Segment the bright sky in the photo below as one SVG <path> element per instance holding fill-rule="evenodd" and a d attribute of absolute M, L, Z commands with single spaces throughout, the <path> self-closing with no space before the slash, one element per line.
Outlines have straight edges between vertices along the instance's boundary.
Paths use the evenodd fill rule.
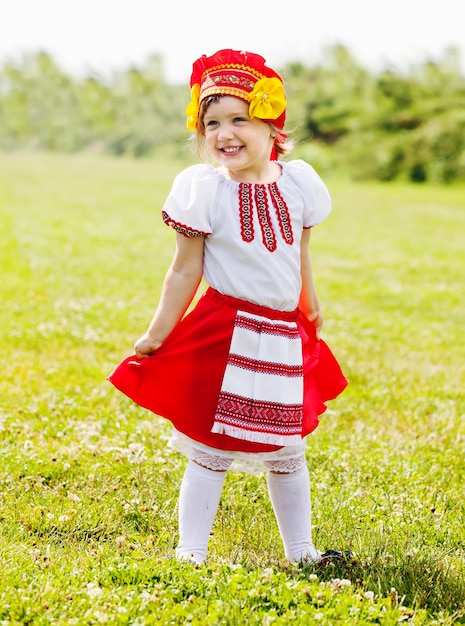
<path fill-rule="evenodd" d="M 150 54 L 159 53 L 163 56 L 165 78 L 171 82 L 188 82 L 193 61 L 202 54 L 210 55 L 220 48 L 246 49 L 263 55 L 272 67 L 277 68 L 287 61 L 297 60 L 309 65 L 319 61 L 325 48 L 339 43 L 346 46 L 360 63 L 374 69 L 384 68 L 405 69 L 429 59 L 439 60 L 448 46 L 456 46 L 461 52 L 461 66 L 465 73 L 465 0 L 313 0 L 152 0 L 0 0 L 0 64 L 7 59 L 18 59 L 23 52 L 48 51 L 65 71 L 83 75 L 93 72 L 104 74 L 133 65 L 142 66 Z"/>

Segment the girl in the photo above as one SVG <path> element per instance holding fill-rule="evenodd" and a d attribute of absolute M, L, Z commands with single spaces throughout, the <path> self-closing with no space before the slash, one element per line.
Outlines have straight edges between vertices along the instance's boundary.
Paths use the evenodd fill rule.
<path fill-rule="evenodd" d="M 318 417 L 326 408 L 323 402 L 339 395 L 348 383 L 329 349 L 319 336 L 323 320 L 313 280 L 308 248 L 311 228 L 326 218 L 332 205 L 327 189 L 312 167 L 301 160 L 286 162 L 275 159 L 290 149 L 284 130 L 286 101 L 282 78 L 257 54 L 227 49 L 195 60 L 191 77 L 192 99 L 187 109 L 188 128 L 194 132 L 203 163 L 186 168 L 176 178 L 162 211 L 163 221 L 176 231 L 176 252 L 163 284 L 160 301 L 147 331 L 135 344 L 135 355 L 124 360 L 108 379 L 138 404 L 170 420 L 174 427 L 170 445 L 189 459 L 180 489 L 177 558 L 203 564 L 207 555 L 207 545 L 227 470 L 233 467 L 252 472 L 267 470 L 267 483 L 287 559 L 325 563 L 331 559 L 344 560 L 347 555 L 333 550 L 323 554 L 312 543 L 309 475 L 305 457 L 305 437 L 318 426 Z M 203 277 L 209 286 L 193 310 L 185 315 Z M 205 163 L 207 153 L 218 166 Z"/>

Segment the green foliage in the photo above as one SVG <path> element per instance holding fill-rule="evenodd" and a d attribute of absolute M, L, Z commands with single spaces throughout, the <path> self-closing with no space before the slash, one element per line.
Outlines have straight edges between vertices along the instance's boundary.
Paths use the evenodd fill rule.
<path fill-rule="evenodd" d="M 463 267 L 464 187 L 363 184 L 328 180 L 334 203 L 334 213 L 312 235 L 312 253 L 319 293 L 325 312 L 324 334 L 351 381 L 347 391 L 331 405 L 308 442 L 307 454 L 312 480 L 314 539 L 319 548 L 353 549 L 357 561 L 324 569 L 286 564 L 263 476 L 228 474 L 211 541 L 209 564 L 197 569 L 167 558 L 176 542 L 178 492 L 185 461 L 166 447 L 170 425 L 133 405 L 104 380 L 115 364 L 129 352 L 151 317 L 174 247 L 173 232 L 161 223 L 160 208 L 181 163 L 166 159 L 112 159 L 89 155 L 15 154 L 0 157 L 0 262 L 2 267 L 0 321 L 2 340 L 0 391 L 0 552 L 3 568 L 0 584 L 0 623 L 5 625 L 178 624 L 321 624 L 446 625 L 465 622 L 464 439 Z"/>
<path fill-rule="evenodd" d="M 421 182 L 447 183 L 465 178 L 465 142 L 463 128 L 463 103 L 465 99 L 465 78 L 461 75 L 458 53 L 451 49 L 441 63 L 426 62 L 422 67 L 413 68 L 410 75 L 402 75 L 390 70 L 375 76 L 358 66 L 344 47 L 339 46 L 330 50 L 325 63 L 315 68 L 305 68 L 300 65 L 290 65 L 286 77 L 289 84 L 292 105 L 289 118 L 296 127 L 299 140 L 304 146 L 300 153 L 305 154 L 305 146 L 312 142 L 331 146 L 330 159 L 326 171 L 346 171 L 356 180 L 375 179 L 385 181 L 400 179 Z"/>
<path fill-rule="evenodd" d="M 0 147 L 9 150 L 19 147 L 31 147 L 48 150 L 65 152 L 82 150 L 105 151 L 119 155 L 146 156 L 159 146 L 171 143 L 179 143 L 183 136 L 179 122 L 181 111 L 188 94 L 187 88 L 168 86 L 162 81 L 158 56 L 149 59 L 143 71 L 135 68 L 114 75 L 110 80 L 95 76 L 90 76 L 82 80 L 74 80 L 64 74 L 49 55 L 41 53 L 37 55 L 27 55 L 15 63 L 7 63 L 0 74 Z"/>
<path fill-rule="evenodd" d="M 426 61 L 408 74 L 385 70 L 376 75 L 360 66 L 344 46 L 335 46 L 327 51 L 323 63 L 309 68 L 300 63 L 290 63 L 281 70 L 286 82 L 290 102 L 287 127 L 294 133 L 299 145 L 298 154 L 319 153 L 325 172 L 338 174 L 357 180 L 367 179 L 446 183 L 465 178 L 465 142 L 464 125 L 465 77 L 461 74 L 458 51 L 454 49 L 447 50 L 439 62 Z M 64 152 L 83 150 L 105 152 L 115 155 L 152 156 L 164 149 L 178 157 L 182 157 L 188 136 L 185 126 L 185 108 L 189 99 L 189 86 L 172 86 L 163 81 L 162 60 L 158 55 L 151 56 L 142 68 L 133 67 L 104 78 L 95 74 L 82 79 L 74 79 L 66 75 L 46 53 L 23 57 L 0 68 L 0 149 L 11 150 L 25 147 Z"/>

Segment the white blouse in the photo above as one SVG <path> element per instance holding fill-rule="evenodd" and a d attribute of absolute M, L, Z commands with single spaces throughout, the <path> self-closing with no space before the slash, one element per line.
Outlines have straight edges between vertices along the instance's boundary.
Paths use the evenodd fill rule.
<path fill-rule="evenodd" d="M 280 311 L 292 311 L 297 307 L 301 289 L 300 260 L 300 243 L 303 229 L 310 228 L 321 222 L 331 211 L 331 200 L 326 186 L 312 167 L 302 160 L 279 162 L 283 173 L 276 183 L 262 185 L 239 183 L 226 177 L 225 171 L 204 163 L 189 167 L 178 174 L 162 210 L 164 222 L 187 237 L 205 235 L 204 262 L 204 277 L 208 284 L 221 293 Z"/>

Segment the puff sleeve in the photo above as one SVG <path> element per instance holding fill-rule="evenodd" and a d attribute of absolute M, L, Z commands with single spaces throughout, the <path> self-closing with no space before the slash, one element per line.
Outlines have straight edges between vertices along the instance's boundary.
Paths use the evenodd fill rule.
<path fill-rule="evenodd" d="M 219 180 L 218 172 L 212 166 L 205 164 L 199 164 L 187 168 L 179 173 L 175 178 L 170 192 L 162 209 L 162 216 L 164 222 L 186 237 L 207 236 L 212 233 L 213 213 Z"/>
<path fill-rule="evenodd" d="M 303 201 L 303 228 L 310 228 L 318 224 L 326 218 L 330 213 L 332 204 L 330 195 L 326 186 L 320 177 L 312 166 L 302 160 L 295 160 L 288 163 L 289 173 L 294 182 L 301 192 Z"/>

